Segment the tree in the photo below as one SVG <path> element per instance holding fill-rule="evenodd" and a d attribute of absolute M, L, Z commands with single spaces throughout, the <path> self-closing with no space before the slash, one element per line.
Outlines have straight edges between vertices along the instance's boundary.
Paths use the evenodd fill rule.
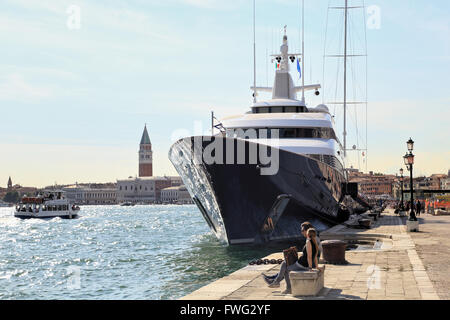
<path fill-rule="evenodd" d="M 10 203 L 18 203 L 20 199 L 19 193 L 16 191 L 14 192 L 10 192 L 6 193 L 5 197 L 4 197 L 3 201 Z"/>

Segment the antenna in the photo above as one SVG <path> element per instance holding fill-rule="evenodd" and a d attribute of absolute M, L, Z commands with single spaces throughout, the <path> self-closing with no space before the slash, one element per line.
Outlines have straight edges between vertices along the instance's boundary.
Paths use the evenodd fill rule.
<path fill-rule="evenodd" d="M 301 69 L 302 75 L 301 74 L 302 78 L 302 101 L 305 106 L 305 94 L 304 69 L 304 62 L 305 58 L 304 49 L 304 0 L 302 0 L 302 71 Z"/>
<path fill-rule="evenodd" d="M 346 98 L 347 90 L 347 29 L 348 7 L 348 0 L 345 0 L 345 9 L 344 13 L 345 17 L 344 20 L 344 51 L 344 97 L 343 95 L 344 103 L 343 101 L 344 105 L 343 104 L 344 110 L 344 130 L 343 134 L 344 146 L 344 157 L 346 157 L 347 150 L 346 143 L 347 132 L 346 131 L 346 117 L 347 97 Z"/>
<path fill-rule="evenodd" d="M 253 85 L 254 90 L 253 95 L 253 102 L 256 103 L 256 27 L 255 23 L 256 19 L 256 0 L 253 0 L 253 45 L 254 65 L 254 87 Z"/>

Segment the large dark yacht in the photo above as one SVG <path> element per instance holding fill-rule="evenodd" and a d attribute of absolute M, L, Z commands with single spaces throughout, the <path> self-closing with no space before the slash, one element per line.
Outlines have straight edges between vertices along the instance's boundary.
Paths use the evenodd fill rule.
<path fill-rule="evenodd" d="M 219 239 L 231 245 L 303 239 L 299 229 L 302 222 L 309 221 L 320 231 L 347 220 L 348 212 L 341 209 L 340 204 L 343 200 L 346 175 L 343 165 L 343 150 L 334 130 L 334 121 L 326 106 L 306 107 L 304 91 L 312 91 L 319 94 L 320 84 L 295 86 L 289 71 L 290 64 L 299 63 L 301 54 L 289 54 L 288 39 L 285 31 L 279 54 L 274 55 L 277 67 L 273 88 L 253 87 L 255 99 L 249 111 L 242 115 L 228 117 L 217 121 L 213 128 L 212 136 L 196 136 L 186 137 L 174 143 L 169 152 L 169 157 L 209 226 Z M 273 99 L 256 102 L 256 94 L 261 91 L 270 91 Z M 297 99 L 297 92 L 302 92 L 302 99 Z"/>

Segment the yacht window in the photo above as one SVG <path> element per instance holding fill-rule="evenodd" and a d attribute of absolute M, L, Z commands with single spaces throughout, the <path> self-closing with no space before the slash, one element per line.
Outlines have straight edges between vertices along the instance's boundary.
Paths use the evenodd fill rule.
<path fill-rule="evenodd" d="M 283 113 L 283 107 L 272 107 L 271 109 L 271 113 Z"/>
<path fill-rule="evenodd" d="M 287 128 L 285 129 L 280 129 L 279 133 L 279 137 L 282 138 L 296 138 L 297 136 L 297 129 L 295 128 Z"/>
<path fill-rule="evenodd" d="M 274 106 L 272 107 L 252 107 L 252 113 L 300 113 L 307 112 L 307 109 L 303 106 Z"/>
<path fill-rule="evenodd" d="M 297 107 L 293 106 L 289 106 L 291 107 L 285 107 L 285 112 L 288 113 L 296 113 L 297 111 Z"/>
<path fill-rule="evenodd" d="M 249 133 L 250 132 L 255 133 L 256 131 L 257 138 L 266 138 L 277 137 L 277 135 L 280 139 L 299 138 L 309 138 L 332 139 L 337 140 L 334 132 L 332 128 L 280 128 L 258 129 L 250 129 L 245 128 L 241 129 L 237 129 L 233 132 L 233 136 L 236 137 L 247 138 Z"/>

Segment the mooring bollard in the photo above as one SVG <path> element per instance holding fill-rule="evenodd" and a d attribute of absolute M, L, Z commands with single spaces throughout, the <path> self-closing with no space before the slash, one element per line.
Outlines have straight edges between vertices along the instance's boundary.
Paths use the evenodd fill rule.
<path fill-rule="evenodd" d="M 419 221 L 415 221 L 407 220 L 406 223 L 406 231 L 409 232 L 419 232 Z"/>
<path fill-rule="evenodd" d="M 323 254 L 323 259 L 325 263 L 334 264 L 347 264 L 347 261 L 345 259 L 345 255 L 347 244 L 346 242 L 339 240 L 328 240 L 322 242 Z"/>
<path fill-rule="evenodd" d="M 361 219 L 357 222 L 359 222 L 360 226 L 362 226 L 366 228 L 370 228 L 371 226 L 372 221 L 369 219 Z"/>

